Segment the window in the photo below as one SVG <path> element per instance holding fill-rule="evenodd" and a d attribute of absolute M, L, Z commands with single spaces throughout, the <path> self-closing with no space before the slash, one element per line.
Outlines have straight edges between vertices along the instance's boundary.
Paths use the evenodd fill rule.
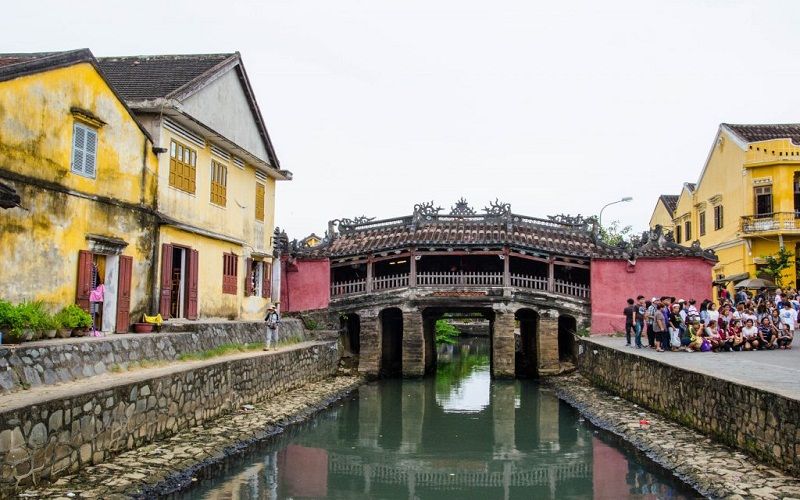
<path fill-rule="evenodd" d="M 210 201 L 215 204 L 221 206 L 226 206 L 227 167 L 219 162 L 212 160 L 211 169 L 211 194 Z"/>
<path fill-rule="evenodd" d="M 755 188 L 755 213 L 756 217 L 768 217 L 772 215 L 772 193 L 771 186 L 761 186 Z"/>
<path fill-rule="evenodd" d="M 685 239 L 687 242 L 691 241 L 692 237 L 692 226 L 691 221 L 687 220 L 686 222 L 685 220 Z"/>
<path fill-rule="evenodd" d="M 256 183 L 256 191 L 255 212 L 255 216 L 256 220 L 263 222 L 265 217 L 265 188 L 264 184 Z"/>
<path fill-rule="evenodd" d="M 699 220 L 699 235 L 703 237 L 706 233 L 706 211 L 701 211 L 698 216 Z"/>
<path fill-rule="evenodd" d="M 235 295 L 237 292 L 238 257 L 236 254 L 224 253 L 223 256 L 223 294 L 231 294 Z"/>
<path fill-rule="evenodd" d="M 196 151 L 172 139 L 170 146 L 170 156 L 169 185 L 178 189 L 194 194 L 196 191 Z"/>
<path fill-rule="evenodd" d="M 676 224 L 675 229 L 675 242 L 677 243 L 681 243 L 682 239 L 682 227 L 680 224 Z"/>
<path fill-rule="evenodd" d="M 92 179 L 96 178 L 97 131 L 97 130 L 81 123 L 75 122 L 73 130 L 73 140 L 71 170 L 72 172 Z"/>
<path fill-rule="evenodd" d="M 721 229 L 723 226 L 723 205 L 718 205 L 714 207 L 714 229 L 717 230 Z"/>
<path fill-rule="evenodd" d="M 795 172 L 794 177 L 793 185 L 794 189 L 794 204 L 795 218 L 800 218 L 800 172 Z"/>
<path fill-rule="evenodd" d="M 250 259 L 248 258 L 246 261 L 247 272 L 245 282 L 245 296 L 259 296 L 267 299 L 271 294 L 271 264 L 263 261 Z"/>

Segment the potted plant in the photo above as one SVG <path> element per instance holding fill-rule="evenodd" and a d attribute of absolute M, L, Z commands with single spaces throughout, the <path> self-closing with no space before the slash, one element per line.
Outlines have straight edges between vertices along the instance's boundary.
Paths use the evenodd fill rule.
<path fill-rule="evenodd" d="M 19 316 L 19 320 L 18 329 L 22 331 L 23 341 L 36 340 L 41 338 L 43 330 L 45 326 L 45 313 L 43 305 L 39 300 L 32 302 L 23 302 L 18 305 L 17 309 Z"/>
<path fill-rule="evenodd" d="M 92 326 L 92 317 L 86 312 L 75 304 L 71 304 L 67 306 L 59 313 L 63 327 L 71 329 L 74 336 L 83 336 L 88 328 Z"/>
<path fill-rule="evenodd" d="M 24 337 L 24 333 L 22 327 L 22 321 L 19 308 L 6 301 L 0 302 L 0 328 L 3 332 L 2 339 L 2 343 L 7 344 L 18 344 L 22 342 Z"/>
<path fill-rule="evenodd" d="M 56 333 L 57 337 L 62 338 L 68 338 L 71 336 L 73 327 L 70 320 L 69 314 L 63 309 L 54 316 L 54 321 L 56 325 Z"/>
<path fill-rule="evenodd" d="M 42 325 L 43 333 L 44 337 L 48 339 L 52 339 L 56 337 L 57 331 L 61 326 L 57 319 L 55 315 L 45 312 L 42 321 Z"/>
<path fill-rule="evenodd" d="M 0 339 L 11 331 L 11 326 L 10 322 L 14 307 L 10 302 L 0 299 Z"/>

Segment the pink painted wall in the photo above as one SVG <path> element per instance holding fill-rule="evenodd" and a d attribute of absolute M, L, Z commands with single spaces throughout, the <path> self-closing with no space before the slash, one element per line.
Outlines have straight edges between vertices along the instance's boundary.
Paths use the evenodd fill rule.
<path fill-rule="evenodd" d="M 624 330 L 624 319 L 622 312 L 625 307 L 627 298 L 635 298 L 641 294 L 648 300 L 653 297 L 670 296 L 687 299 L 694 298 L 698 303 L 707 298 L 712 298 L 712 271 L 713 263 L 699 257 L 678 257 L 653 259 L 641 258 L 632 266 L 625 260 L 591 260 L 591 271 L 592 333 L 610 333 Z"/>
<path fill-rule="evenodd" d="M 328 259 L 308 260 L 294 260 L 285 255 L 281 260 L 281 303 L 280 308 L 282 312 L 294 312 L 328 308 L 330 298 L 330 264 Z"/>

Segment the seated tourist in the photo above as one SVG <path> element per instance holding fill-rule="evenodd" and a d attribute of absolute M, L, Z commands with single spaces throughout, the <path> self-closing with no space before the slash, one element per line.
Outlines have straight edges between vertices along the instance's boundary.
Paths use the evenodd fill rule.
<path fill-rule="evenodd" d="M 727 331 L 727 334 L 730 339 L 730 345 L 732 351 L 742 351 L 745 345 L 745 341 L 744 337 L 742 333 L 741 323 L 734 320 L 731 324 Z"/>
<path fill-rule="evenodd" d="M 742 329 L 742 335 L 744 338 L 744 350 L 746 351 L 755 350 L 759 348 L 758 332 L 758 327 L 754 326 L 754 321 L 751 319 L 746 319 L 745 325 Z"/>
<path fill-rule="evenodd" d="M 704 337 L 711 345 L 711 349 L 714 351 L 719 351 L 723 347 L 724 343 L 724 339 L 722 339 L 716 320 L 709 320 L 708 326 L 705 326 Z"/>
<path fill-rule="evenodd" d="M 759 345 L 761 349 L 774 349 L 776 345 L 778 330 L 774 324 L 771 321 L 769 317 L 764 317 L 759 327 L 758 340 L 759 338 Z"/>
<path fill-rule="evenodd" d="M 777 340 L 777 344 L 780 349 L 791 349 L 791 345 L 793 338 L 793 331 L 789 330 L 788 325 L 782 325 L 778 332 Z"/>
<path fill-rule="evenodd" d="M 698 316 L 689 322 L 685 332 L 681 339 L 681 343 L 687 352 L 701 351 L 703 341 L 702 332 L 702 327 Z"/>
<path fill-rule="evenodd" d="M 718 333 L 720 337 L 721 343 L 720 347 L 720 351 L 732 351 L 733 343 L 733 337 L 729 333 L 728 326 L 725 321 L 721 319 L 718 324 Z"/>

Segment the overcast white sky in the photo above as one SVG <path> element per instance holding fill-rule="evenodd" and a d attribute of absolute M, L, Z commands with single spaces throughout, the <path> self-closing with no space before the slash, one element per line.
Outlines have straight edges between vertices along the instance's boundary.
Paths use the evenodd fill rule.
<path fill-rule="evenodd" d="M 603 204 L 628 195 L 635 201 L 607 208 L 603 218 L 645 228 L 658 194 L 678 194 L 684 181 L 696 181 L 719 123 L 771 123 L 800 121 L 799 1 L 474 1 L 468 0 L 170 1 L 23 1 L 4 5 L 3 52 L 39 51 L 89 47 L 97 56 L 241 51 L 282 167 L 294 171 L 295 181 L 278 184 L 277 224 L 298 238 L 313 231 L 322 234 L 329 219 L 365 214 L 382 218 L 410 214 L 414 203 L 432 199 L 447 209 L 462 195 L 478 210 L 496 197 L 511 204 L 514 212 L 536 216 L 560 213 L 597 213 Z"/>

